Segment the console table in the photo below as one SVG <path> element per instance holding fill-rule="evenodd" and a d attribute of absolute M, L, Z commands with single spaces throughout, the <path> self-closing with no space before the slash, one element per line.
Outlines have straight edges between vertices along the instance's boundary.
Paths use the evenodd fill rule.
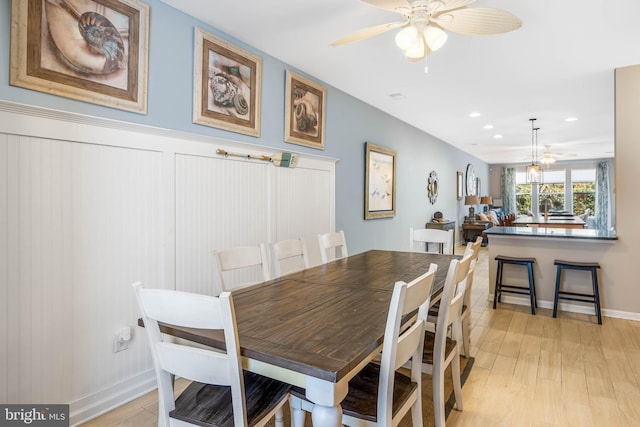
<path fill-rule="evenodd" d="M 489 223 L 485 222 L 476 222 L 472 223 L 465 223 L 462 225 L 463 237 L 465 243 L 475 241 L 476 238 L 483 235 L 483 232 L 489 228 Z M 488 240 L 485 235 L 483 238 L 482 246 L 486 246 Z"/>

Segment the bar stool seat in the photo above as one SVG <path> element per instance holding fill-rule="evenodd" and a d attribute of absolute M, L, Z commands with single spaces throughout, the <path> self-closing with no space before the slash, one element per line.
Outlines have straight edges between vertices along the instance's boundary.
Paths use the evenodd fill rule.
<path fill-rule="evenodd" d="M 501 302 L 502 293 L 511 293 L 525 295 L 530 295 L 531 313 L 535 316 L 535 310 L 537 306 L 535 290 L 535 283 L 533 273 L 533 264 L 536 262 L 534 258 L 508 257 L 510 256 L 497 255 L 495 258 L 498 262 L 494 295 L 493 308 L 496 309 L 497 302 Z M 528 279 L 528 287 L 503 284 L 502 282 L 504 265 L 518 265 L 527 267 Z"/>
<path fill-rule="evenodd" d="M 595 305 L 595 313 L 598 320 L 598 324 L 602 325 L 601 308 L 599 294 L 599 288 L 597 270 L 601 268 L 598 262 L 581 262 L 558 260 L 554 260 L 554 264 L 557 268 L 555 291 L 554 300 L 553 317 L 557 317 L 558 301 L 560 299 L 592 303 Z M 591 272 L 593 293 L 584 293 L 564 291 L 560 290 L 562 279 L 562 271 L 566 269 L 585 271 Z"/>

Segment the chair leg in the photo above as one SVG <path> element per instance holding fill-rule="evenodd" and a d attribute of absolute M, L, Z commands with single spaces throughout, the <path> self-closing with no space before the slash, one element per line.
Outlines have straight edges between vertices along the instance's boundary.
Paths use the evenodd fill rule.
<path fill-rule="evenodd" d="M 452 366 L 452 379 L 454 387 L 454 392 L 456 400 L 456 406 L 459 411 L 463 411 L 462 393 L 461 386 L 460 358 L 460 354 L 456 354 L 451 362 Z"/>
<path fill-rule="evenodd" d="M 422 400 L 420 396 L 421 392 L 420 390 L 417 390 L 418 396 L 411 409 L 412 423 L 412 427 L 422 427 L 423 423 L 422 408 Z"/>
<path fill-rule="evenodd" d="M 290 395 L 289 402 L 291 417 L 291 427 L 304 427 L 305 421 L 305 412 L 302 408 L 302 401 L 298 398 Z"/>
<path fill-rule="evenodd" d="M 557 318 L 558 301 L 560 288 L 561 276 L 562 269 L 558 266 L 557 269 L 554 300 L 553 313 L 553 318 Z"/>
<path fill-rule="evenodd" d="M 529 285 L 529 290 L 531 309 L 531 314 L 535 316 L 536 303 L 535 292 L 535 288 L 533 278 L 533 274 L 532 265 L 529 263 L 527 266 Z"/>
<path fill-rule="evenodd" d="M 596 269 L 592 269 L 592 277 L 594 297 L 596 313 L 598 321 L 598 324 L 602 325 L 602 320 L 599 293 L 598 278 Z"/>
<path fill-rule="evenodd" d="M 471 324 L 470 311 L 465 318 L 462 324 L 463 348 L 463 355 L 468 358 L 470 355 L 470 342 Z M 471 310 L 468 307 L 467 310 Z"/>
<path fill-rule="evenodd" d="M 496 275 L 496 279 L 495 283 L 494 294 L 493 309 L 496 309 L 498 299 L 499 289 L 499 284 L 501 283 L 502 277 L 502 264 L 499 260 L 498 263 Z"/>
<path fill-rule="evenodd" d="M 444 373 L 442 368 L 434 363 L 432 374 L 432 380 L 434 408 L 435 427 L 445 427 L 445 411 L 444 407 L 445 403 L 444 390 Z"/>
<path fill-rule="evenodd" d="M 283 411 L 282 407 L 281 407 L 277 409 L 275 416 L 275 427 L 284 427 L 284 420 Z"/>

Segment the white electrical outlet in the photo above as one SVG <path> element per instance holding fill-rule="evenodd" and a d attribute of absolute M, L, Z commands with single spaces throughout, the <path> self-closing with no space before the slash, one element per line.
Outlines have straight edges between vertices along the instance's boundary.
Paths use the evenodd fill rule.
<path fill-rule="evenodd" d="M 128 327 L 122 327 L 116 334 L 114 338 L 114 347 L 113 351 L 116 353 L 128 349 L 128 344 L 131 339 L 131 329 Z"/>

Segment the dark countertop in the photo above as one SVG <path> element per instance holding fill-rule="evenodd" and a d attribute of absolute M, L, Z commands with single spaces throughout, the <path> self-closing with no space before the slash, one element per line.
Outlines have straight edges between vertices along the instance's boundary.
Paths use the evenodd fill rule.
<path fill-rule="evenodd" d="M 566 238 L 577 239 L 600 240 L 618 240 L 615 231 L 602 231 L 591 229 L 577 229 L 555 228 L 531 227 L 499 227 L 491 228 L 483 232 L 490 237 L 493 235 L 498 236 L 531 237 Z"/>
<path fill-rule="evenodd" d="M 555 224 L 572 225 L 576 224 L 580 225 L 584 225 L 585 221 L 581 219 L 577 216 L 549 216 L 546 220 L 543 215 L 535 217 L 529 216 L 521 216 L 517 217 L 513 224 L 519 224 L 523 225 L 530 224 Z"/>

